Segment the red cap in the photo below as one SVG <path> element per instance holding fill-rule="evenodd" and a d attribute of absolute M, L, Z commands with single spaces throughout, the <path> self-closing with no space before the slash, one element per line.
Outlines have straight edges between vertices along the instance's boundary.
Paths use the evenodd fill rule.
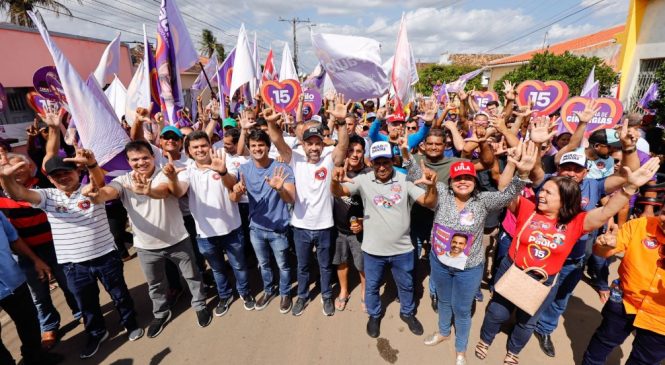
<path fill-rule="evenodd" d="M 476 172 L 475 167 L 473 163 L 468 161 L 459 161 L 461 162 L 456 162 L 451 165 L 450 170 L 450 178 L 453 179 L 459 176 L 466 175 L 470 175 L 476 178 Z"/>
<path fill-rule="evenodd" d="M 404 122 L 406 118 L 405 117 L 403 114 L 398 112 L 394 114 L 388 115 L 387 119 L 387 123 L 400 122 Z"/>

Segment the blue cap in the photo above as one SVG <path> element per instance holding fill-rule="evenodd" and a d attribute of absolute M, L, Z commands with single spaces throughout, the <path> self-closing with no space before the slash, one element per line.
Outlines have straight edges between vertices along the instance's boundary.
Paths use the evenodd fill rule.
<path fill-rule="evenodd" d="M 183 137 L 183 135 L 181 131 L 177 128 L 174 126 L 170 125 L 163 128 L 160 134 L 160 136 L 163 136 L 165 133 L 170 132 L 174 133 L 175 134 L 180 138 L 182 139 Z"/>

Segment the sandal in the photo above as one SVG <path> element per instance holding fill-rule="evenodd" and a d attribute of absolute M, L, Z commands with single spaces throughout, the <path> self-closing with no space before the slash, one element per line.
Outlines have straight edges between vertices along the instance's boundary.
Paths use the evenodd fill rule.
<path fill-rule="evenodd" d="M 45 350 L 49 350 L 54 347 L 58 340 L 57 332 L 55 331 L 47 331 L 41 334 L 41 347 Z"/>
<path fill-rule="evenodd" d="M 610 291 L 608 290 L 599 290 L 598 293 L 601 303 L 604 304 L 609 300 L 610 295 Z"/>
<path fill-rule="evenodd" d="M 481 341 L 479 341 L 476 346 L 475 349 L 475 355 L 478 359 L 483 360 L 486 358 L 488 351 L 489 347 L 490 346 Z"/>
<path fill-rule="evenodd" d="M 519 359 L 517 354 L 514 354 L 508 351 L 504 360 L 503 365 L 518 365 L 519 363 Z"/>
<path fill-rule="evenodd" d="M 350 296 L 344 298 L 340 297 L 337 297 L 335 300 L 335 307 L 337 311 L 344 311 L 348 302 L 350 298 Z"/>

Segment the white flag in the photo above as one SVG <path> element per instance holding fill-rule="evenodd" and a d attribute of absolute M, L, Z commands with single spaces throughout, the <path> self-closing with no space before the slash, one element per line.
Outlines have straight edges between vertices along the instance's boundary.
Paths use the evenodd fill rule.
<path fill-rule="evenodd" d="M 260 70 L 257 39 L 257 34 L 255 31 L 254 34 L 253 50 L 252 55 L 256 74 L 254 78 L 250 82 L 250 90 L 252 98 L 252 103 L 258 93 L 258 89 L 260 82 L 262 76 Z"/>
<path fill-rule="evenodd" d="M 150 93 L 149 84 L 146 86 L 149 81 L 145 64 L 141 61 L 126 91 L 125 113 L 124 111 L 125 118 L 130 126 L 134 124 L 136 109 L 139 107 L 149 108 L 150 102 Z"/>
<path fill-rule="evenodd" d="M 76 122 L 76 126 L 82 145 L 86 148 L 92 149 L 99 164 L 104 165 L 124 150 L 124 145 L 128 142 L 129 138 L 117 120 L 104 95 L 94 88 L 89 87 L 81 78 L 75 69 L 51 38 L 39 13 L 28 11 L 29 15 L 38 29 L 53 59 L 67 99 L 72 117 Z"/>
<path fill-rule="evenodd" d="M 237 42 L 231 83 L 229 96 L 232 98 L 236 91 L 243 85 L 249 82 L 256 77 L 256 71 L 254 67 L 254 62 L 250 48 L 246 32 L 243 24 L 242 23 L 239 33 Z"/>
<path fill-rule="evenodd" d="M 98 65 L 94 72 L 94 76 L 99 84 L 102 86 L 106 85 L 106 81 L 114 75 L 119 73 L 120 67 L 120 39 L 121 33 L 117 33 L 119 34 L 109 43 L 101 57 Z"/>
<path fill-rule="evenodd" d="M 299 80 L 290 50 L 289 46 L 286 41 L 284 47 L 282 54 L 282 59 L 280 67 L 279 76 L 279 82 L 287 79 Z"/>
<path fill-rule="evenodd" d="M 380 97 L 388 92 L 389 81 L 382 67 L 379 42 L 368 38 L 333 34 L 311 33 L 312 43 L 320 63 L 330 78 L 337 92 L 344 94 L 348 98 L 355 100 L 360 100 Z"/>
<path fill-rule="evenodd" d="M 411 48 L 408 40 L 406 24 L 406 18 L 403 13 L 398 35 L 392 69 L 391 83 L 395 91 L 395 95 L 397 102 L 398 108 L 403 108 L 408 101 L 409 88 L 411 84 Z"/>
<path fill-rule="evenodd" d="M 127 94 L 127 90 L 117 76 L 118 75 L 114 75 L 114 78 L 110 85 L 104 92 L 114 110 L 118 120 L 121 120 L 122 116 L 125 115 L 125 111 Z"/>

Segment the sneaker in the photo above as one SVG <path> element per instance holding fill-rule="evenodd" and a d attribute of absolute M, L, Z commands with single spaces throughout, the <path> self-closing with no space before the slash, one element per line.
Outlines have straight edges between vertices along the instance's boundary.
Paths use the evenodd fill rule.
<path fill-rule="evenodd" d="M 217 306 L 214 310 L 214 315 L 219 317 L 222 316 L 227 313 L 231 304 L 233 300 L 233 297 L 229 296 L 231 297 L 224 298 L 220 298 L 219 302 Z"/>
<path fill-rule="evenodd" d="M 366 330 L 367 334 L 372 338 L 376 338 L 379 337 L 380 331 L 380 324 L 381 318 L 379 317 L 372 317 L 370 316 L 367 323 Z"/>
<path fill-rule="evenodd" d="M 83 359 L 89 358 L 95 355 L 99 348 L 101 343 L 107 339 L 109 335 L 108 331 L 105 331 L 103 335 L 98 337 L 88 337 L 88 341 L 83 350 L 80 354 L 80 358 Z"/>
<path fill-rule="evenodd" d="M 322 311 L 325 316 L 333 316 L 335 312 L 335 308 L 334 306 L 333 299 L 331 298 L 322 298 L 321 301 L 323 305 Z"/>
<path fill-rule="evenodd" d="M 131 341 L 135 341 L 143 337 L 144 333 L 144 329 L 140 327 L 135 328 L 130 330 L 129 329 L 127 330 L 128 336 L 128 340 Z"/>
<path fill-rule="evenodd" d="M 287 295 L 288 296 L 281 296 L 280 303 L 280 312 L 281 314 L 285 314 L 289 312 L 291 310 L 292 306 L 292 302 L 291 297 Z"/>
<path fill-rule="evenodd" d="M 257 300 L 255 305 L 255 309 L 260 311 L 267 307 L 271 300 L 276 297 L 276 295 L 273 291 L 273 293 L 268 293 L 264 292 L 261 297 Z"/>
<path fill-rule="evenodd" d="M 161 318 L 154 318 L 148 327 L 147 334 L 148 338 L 155 338 L 161 333 L 164 328 L 166 324 L 171 318 L 172 314 L 170 310 L 168 310 L 165 316 Z"/>
<path fill-rule="evenodd" d="M 198 324 L 202 328 L 207 326 L 211 323 L 212 319 L 212 317 L 209 312 L 207 308 L 198 311 L 196 311 L 196 313 Z"/>
<path fill-rule="evenodd" d="M 304 310 L 307 305 L 307 299 L 305 298 L 298 298 L 295 304 L 292 309 L 292 314 L 295 316 L 301 316 Z"/>
<path fill-rule="evenodd" d="M 248 311 L 254 310 L 256 306 L 256 301 L 252 295 L 250 294 L 246 295 L 241 297 L 244 303 L 244 309 Z"/>
<path fill-rule="evenodd" d="M 418 335 L 418 336 L 423 334 L 424 332 L 422 325 L 414 315 L 409 315 L 401 314 L 400 312 L 400 318 L 407 324 L 409 329 L 413 334 Z"/>

